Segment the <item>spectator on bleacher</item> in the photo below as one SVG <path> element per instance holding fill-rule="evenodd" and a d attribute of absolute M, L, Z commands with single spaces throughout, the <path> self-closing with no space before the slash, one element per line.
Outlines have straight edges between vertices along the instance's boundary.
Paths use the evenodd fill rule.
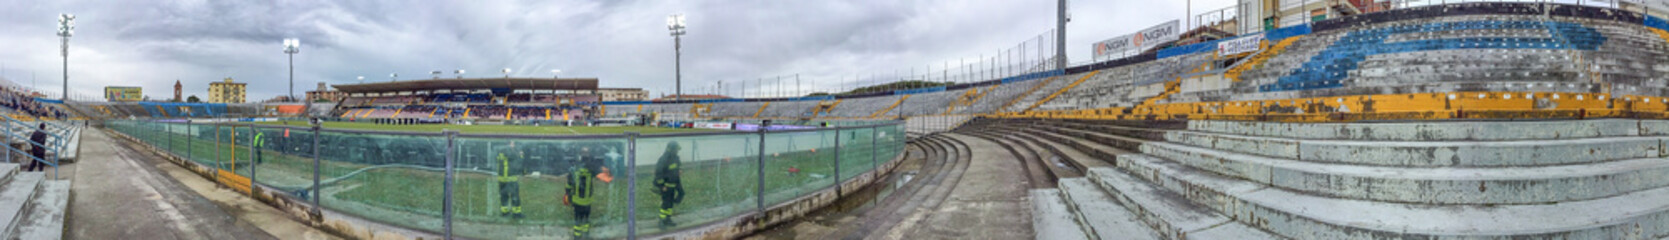
<path fill-rule="evenodd" d="M 46 148 L 45 148 L 48 135 L 44 131 L 46 124 L 44 123 L 40 123 L 37 130 L 31 134 L 30 139 L 31 142 L 35 143 L 32 147 L 30 152 L 33 157 L 40 160 L 31 159 L 30 163 L 26 167 L 25 171 L 44 171 L 44 164 L 41 162 L 46 158 L 45 154 Z"/>

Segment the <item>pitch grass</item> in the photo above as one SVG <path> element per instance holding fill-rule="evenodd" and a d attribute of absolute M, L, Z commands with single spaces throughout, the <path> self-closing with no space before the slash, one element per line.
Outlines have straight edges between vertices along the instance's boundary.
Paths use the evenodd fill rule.
<path fill-rule="evenodd" d="M 498 216 L 498 184 L 490 175 L 460 171 L 456 196 L 459 221 L 514 225 L 571 224 L 571 209 L 560 204 L 566 179 L 559 176 L 526 177 L 521 182 L 521 199 L 526 221 L 518 221 Z M 718 160 L 696 164 L 687 160 L 683 175 L 688 197 L 675 209 L 680 215 L 680 224 L 697 224 L 753 210 L 751 198 L 758 188 L 756 163 L 745 160 L 722 161 Z M 395 168 L 388 168 L 369 171 L 332 186 L 357 186 L 332 197 L 381 207 L 391 211 L 413 212 L 439 216 L 442 192 L 440 172 Z M 767 193 L 787 193 L 791 195 L 767 197 L 773 203 L 804 194 L 791 192 L 833 183 L 833 157 L 830 151 L 817 152 L 795 151 L 768 158 L 765 175 Z M 311 179 L 312 162 L 310 158 L 267 151 L 258 181 L 268 184 L 288 185 L 276 179 L 290 179 L 289 184 L 297 180 Z M 592 222 L 601 225 L 624 223 L 625 178 L 617 178 L 613 184 L 599 183 Z M 169 138 L 165 134 L 129 132 L 144 141 L 162 147 L 172 140 L 173 152 L 194 155 L 192 160 L 211 165 L 215 146 L 213 140 L 195 139 L 179 135 Z M 640 169 L 637 197 L 639 204 L 636 218 L 649 221 L 656 218 L 660 197 L 649 190 L 653 181 L 652 169 Z M 869 150 L 864 147 L 842 148 L 842 180 L 871 167 Z M 369 165 L 326 160 L 321 163 L 327 178 L 338 176 Z M 230 147 L 238 152 L 240 165 L 248 164 L 246 147 Z M 791 166 L 801 169 L 801 173 L 789 175 L 787 169 Z M 377 219 L 391 223 L 403 223 L 411 220 Z M 853 146 L 868 146 L 867 140 L 852 142 Z M 248 174 L 248 168 L 238 168 L 238 174 Z M 652 161 L 657 154 L 643 159 Z M 194 146 L 186 151 L 185 145 Z"/>
<path fill-rule="evenodd" d="M 440 132 L 444 130 L 457 130 L 463 133 L 496 134 L 551 134 L 562 135 L 585 134 L 619 134 L 627 132 L 636 132 L 644 134 L 702 132 L 718 131 L 709 129 L 675 128 L 632 126 L 535 126 L 523 125 L 465 125 L 443 124 L 391 125 L 359 122 L 324 122 L 322 127 L 326 129 L 343 129 L 389 131 L 424 132 Z M 263 125 L 281 125 L 307 127 L 311 126 L 305 121 L 279 121 L 277 122 L 259 122 Z"/>

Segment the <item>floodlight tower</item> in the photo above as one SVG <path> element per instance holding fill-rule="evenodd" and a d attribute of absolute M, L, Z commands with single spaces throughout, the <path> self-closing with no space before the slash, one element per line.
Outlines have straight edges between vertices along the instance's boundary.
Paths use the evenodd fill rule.
<path fill-rule="evenodd" d="M 684 16 L 681 14 L 672 14 L 667 19 L 668 28 L 675 41 L 675 90 L 674 101 L 681 100 L 682 95 L 681 92 L 681 38 L 686 32 L 686 24 Z"/>
<path fill-rule="evenodd" d="M 513 71 L 512 70 L 511 68 L 505 68 L 501 71 L 504 75 L 505 73 L 505 78 L 507 79 L 509 78 L 509 74 Z"/>
<path fill-rule="evenodd" d="M 455 75 L 458 79 L 462 79 L 462 77 L 465 72 L 465 70 L 461 69 L 455 70 Z"/>
<path fill-rule="evenodd" d="M 284 51 L 289 56 L 290 72 L 290 81 L 288 97 L 290 101 L 295 101 L 294 94 L 294 69 L 293 58 L 294 54 L 299 53 L 300 44 L 299 43 L 299 39 L 291 38 L 283 39 Z"/>
<path fill-rule="evenodd" d="M 439 77 L 443 72 L 438 70 L 434 71 L 431 71 L 432 79 L 438 79 Z"/>
<path fill-rule="evenodd" d="M 550 71 L 553 75 L 553 78 L 558 79 L 560 79 L 559 75 L 561 72 L 561 70 L 559 69 L 554 69 Z"/>
<path fill-rule="evenodd" d="M 397 73 L 392 73 L 390 74 L 391 80 L 391 82 L 396 81 L 397 81 Z"/>
<path fill-rule="evenodd" d="M 363 84 L 365 79 L 365 77 L 363 76 L 358 76 L 357 78 L 360 83 Z"/>
<path fill-rule="evenodd" d="M 63 58 L 63 72 L 64 76 L 63 81 L 63 93 L 60 100 L 67 100 L 68 90 L 67 91 L 68 85 L 67 81 L 68 77 L 67 70 L 67 49 L 68 39 L 73 35 L 75 15 L 65 13 L 60 15 L 58 22 L 59 23 L 57 35 L 61 37 L 62 42 L 61 49 L 61 54 Z"/>

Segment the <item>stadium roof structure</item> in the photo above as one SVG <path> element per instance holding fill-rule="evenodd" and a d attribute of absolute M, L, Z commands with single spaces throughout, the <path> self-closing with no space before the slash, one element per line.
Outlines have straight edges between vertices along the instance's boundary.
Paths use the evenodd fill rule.
<path fill-rule="evenodd" d="M 343 93 L 380 93 L 418 91 L 453 90 L 511 89 L 516 90 L 596 90 L 598 86 L 598 78 L 566 78 L 562 79 L 544 78 L 475 78 L 471 79 L 437 79 L 351 84 L 331 85 Z"/>

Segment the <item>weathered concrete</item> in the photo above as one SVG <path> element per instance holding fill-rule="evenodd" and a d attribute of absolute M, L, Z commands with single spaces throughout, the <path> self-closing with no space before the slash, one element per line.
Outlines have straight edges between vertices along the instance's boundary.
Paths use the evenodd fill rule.
<path fill-rule="evenodd" d="M 1339 239 L 1416 238 L 1461 239 L 1529 238 L 1628 239 L 1669 234 L 1669 229 L 1660 228 L 1669 217 L 1669 188 L 1660 188 L 1595 200 L 1564 202 L 1554 204 L 1489 206 L 1485 205 L 1437 205 L 1403 204 L 1334 198 L 1311 195 L 1215 175 L 1155 158 L 1134 154 L 1121 157 L 1120 167 L 1130 172 L 1143 173 L 1142 177 L 1175 192 L 1186 192 L 1188 199 L 1232 216 L 1238 221 L 1285 236 L 1301 239 Z M 1091 169 L 1091 178 L 1099 180 L 1121 180 L 1115 169 Z"/>
<path fill-rule="evenodd" d="M 125 147 L 101 131 L 88 131 L 82 149 L 84 158 L 78 163 L 71 190 L 70 209 L 66 224 L 68 229 L 67 238 L 74 239 L 278 239 L 250 222 L 239 218 L 224 206 L 197 193 L 185 183 L 187 178 L 170 178 L 163 169 L 172 168 L 182 173 L 174 164 Z M 215 189 L 213 183 L 199 180 L 192 184 L 206 188 L 205 191 L 229 191 Z M 287 238 L 319 238 L 306 234 L 286 234 Z"/>
<path fill-rule="evenodd" d="M 1036 234 L 1034 239 L 1059 239 L 1063 240 L 1084 239 L 1100 239 L 1097 237 L 1092 238 L 1081 226 L 1088 224 L 1082 220 L 1071 210 L 1068 202 L 1062 199 L 1062 193 L 1057 189 L 1031 189 L 1033 227 Z M 1136 225 L 1142 230 L 1147 230 L 1144 226 Z"/>
<path fill-rule="evenodd" d="M 1113 200 L 1126 207 L 1151 228 L 1159 230 L 1162 236 L 1169 239 L 1183 239 L 1195 234 L 1216 231 L 1233 231 L 1212 233 L 1206 235 L 1230 235 L 1240 239 L 1278 239 L 1281 238 L 1253 228 L 1232 226 L 1243 224 L 1232 221 L 1240 216 L 1226 216 L 1198 203 L 1190 202 L 1188 197 L 1164 189 L 1164 185 L 1174 184 L 1166 182 L 1157 182 L 1158 186 L 1134 178 L 1113 168 L 1094 168 L 1089 170 L 1088 179 L 1113 196 Z M 1064 189 L 1072 187 L 1063 184 L 1063 191 L 1075 191 Z M 1246 185 L 1252 189 L 1257 186 Z"/>
<path fill-rule="evenodd" d="M 902 224 L 881 238 L 888 239 L 962 239 L 973 238 L 996 239 L 1022 239 L 1035 237 L 1030 211 L 1031 203 L 1025 182 L 1025 173 L 1017 161 L 1010 159 L 1012 155 L 993 143 L 973 137 L 956 134 L 944 134 L 949 138 L 966 145 L 971 161 L 961 179 L 955 182 L 955 187 L 936 208 L 921 209 L 905 219 L 914 223 Z"/>
<path fill-rule="evenodd" d="M 21 172 L 14 173 L 4 185 L 0 187 L 0 223 L 6 223 L 5 235 L 4 238 L 13 238 L 16 228 L 23 223 L 28 205 L 34 200 L 34 196 L 38 193 L 42 182 L 45 178 L 43 172 Z"/>
<path fill-rule="evenodd" d="M 1593 163 L 1629 159 L 1661 157 L 1663 137 L 1613 137 L 1552 140 L 1470 141 L 1386 141 L 1324 140 L 1302 140 L 1286 138 L 1245 136 L 1203 132 L 1173 131 L 1165 134 L 1167 140 L 1172 142 L 1249 154 L 1306 161 L 1369 165 L 1425 167 L 1481 167 L 1532 166 Z M 1375 132 L 1390 133 L 1386 129 Z"/>
<path fill-rule="evenodd" d="M 1113 196 L 1102 190 L 1092 182 L 1084 178 L 1060 179 L 1059 193 L 1068 201 L 1068 206 L 1081 222 L 1080 229 L 1087 229 L 1089 234 L 1094 239 L 1160 239 L 1159 233 L 1150 228 L 1135 215 L 1113 200 Z"/>
<path fill-rule="evenodd" d="M 1669 121 L 1657 120 L 1602 119 L 1596 120 L 1512 121 L 1466 122 L 1365 123 L 1298 123 L 1198 120 L 1188 122 L 1188 130 L 1240 135 L 1276 137 L 1298 139 L 1387 141 L 1499 141 L 1522 140 L 1548 140 L 1632 136 L 1660 136 L 1669 135 Z"/>
<path fill-rule="evenodd" d="M 1577 165 L 1500 168 L 1448 168 L 1392 167 L 1323 163 L 1273 158 L 1153 141 L 1141 147 L 1143 153 L 1168 159 L 1187 166 L 1219 174 L 1283 188 L 1325 196 L 1393 202 L 1461 204 L 1515 204 L 1555 202 L 1601 198 L 1642 190 L 1669 186 L 1669 161 L 1653 158 L 1646 158 Z"/>
<path fill-rule="evenodd" d="M 41 183 L 40 193 L 32 200 L 29 213 L 25 215 L 25 219 L 17 226 L 16 233 L 11 235 L 18 239 L 46 240 L 51 239 L 62 239 L 65 231 L 64 224 L 69 197 L 71 184 L 70 180 L 46 180 Z"/>

